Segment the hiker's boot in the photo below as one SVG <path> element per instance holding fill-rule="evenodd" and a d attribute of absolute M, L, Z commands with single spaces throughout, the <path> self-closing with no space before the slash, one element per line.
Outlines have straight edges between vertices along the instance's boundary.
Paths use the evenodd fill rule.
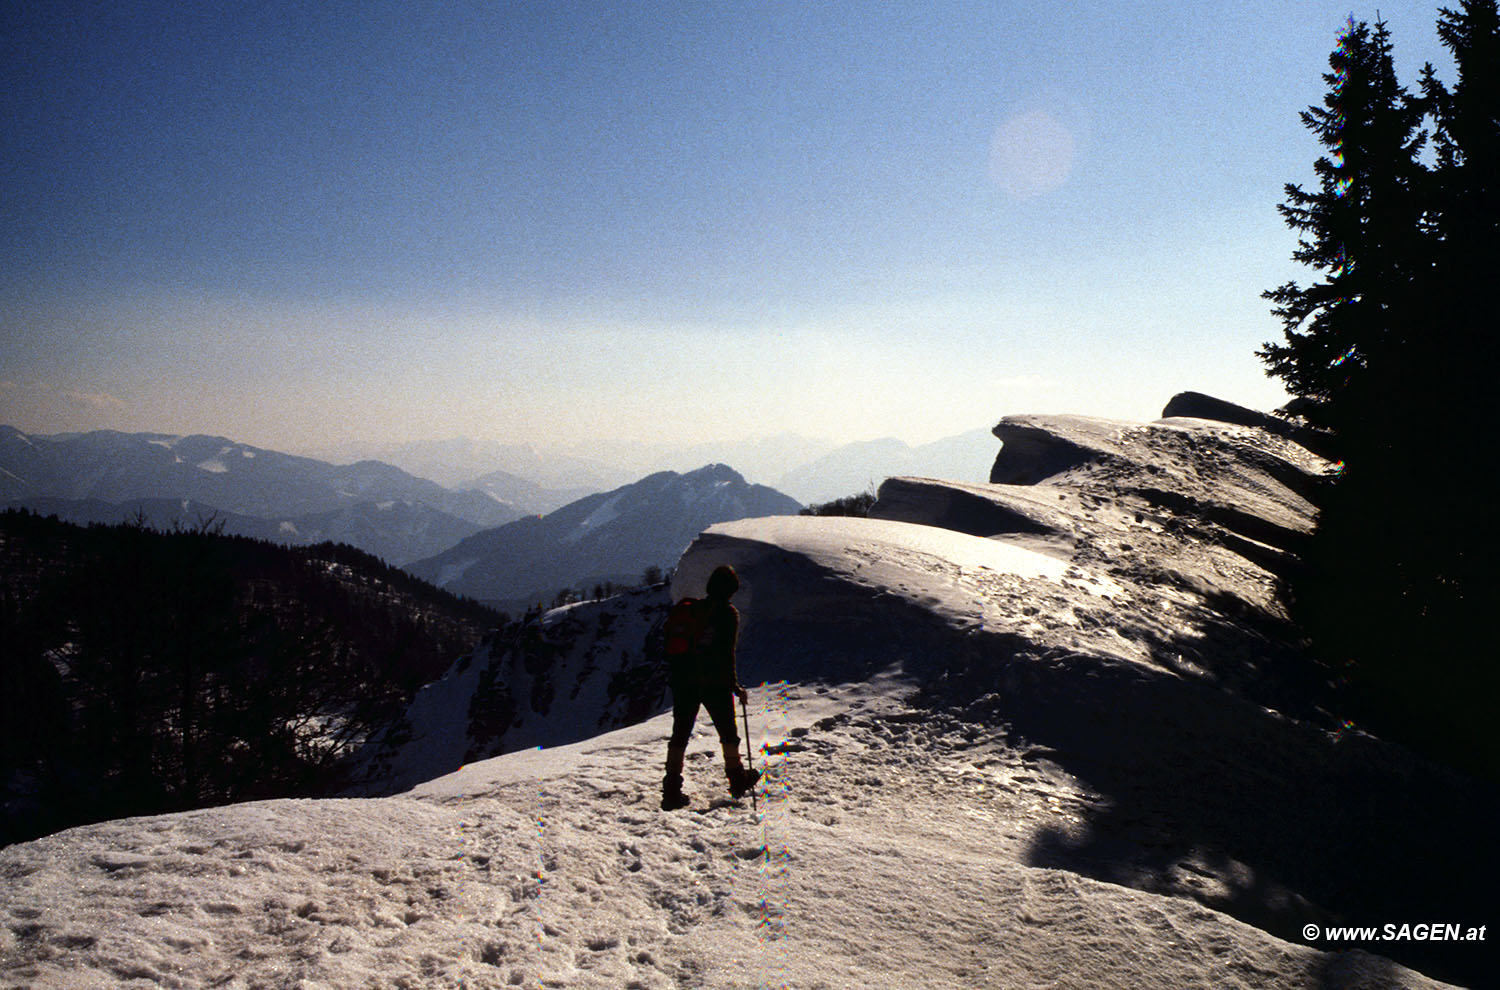
<path fill-rule="evenodd" d="M 672 811 L 688 806 L 691 802 L 691 798 L 682 790 L 683 780 L 682 775 L 669 775 L 664 778 L 661 805 L 661 809 L 665 811 Z"/>
<path fill-rule="evenodd" d="M 685 756 L 685 747 L 680 749 L 669 746 L 668 751 L 666 774 L 663 781 L 663 794 L 661 804 L 662 810 L 667 811 L 677 810 L 690 804 L 690 798 L 683 790 L 683 768 Z"/>
<path fill-rule="evenodd" d="M 723 748 L 726 772 L 732 797 L 739 799 L 752 790 L 762 775 L 757 770 L 744 768 L 740 757 L 737 744 L 725 744 Z"/>

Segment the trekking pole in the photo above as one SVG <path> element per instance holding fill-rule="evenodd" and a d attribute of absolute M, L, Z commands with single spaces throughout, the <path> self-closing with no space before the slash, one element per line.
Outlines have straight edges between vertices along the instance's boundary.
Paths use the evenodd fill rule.
<path fill-rule="evenodd" d="M 743 726 L 744 725 L 747 765 L 750 770 L 754 770 L 750 738 L 750 731 L 748 721 L 748 703 L 744 694 L 741 698 Z M 758 801 L 753 786 L 751 792 L 753 812 L 758 813 Z"/>

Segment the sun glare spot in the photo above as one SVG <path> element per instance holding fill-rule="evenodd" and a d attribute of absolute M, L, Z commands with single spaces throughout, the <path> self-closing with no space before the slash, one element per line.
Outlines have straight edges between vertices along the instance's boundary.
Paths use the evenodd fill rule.
<path fill-rule="evenodd" d="M 990 173 L 993 180 L 1008 194 L 1018 199 L 1028 199 L 1054 191 L 1066 182 L 1073 167 L 1076 143 L 1072 133 L 1049 112 L 1034 110 L 1011 116 L 999 126 L 992 141 L 990 156 Z"/>

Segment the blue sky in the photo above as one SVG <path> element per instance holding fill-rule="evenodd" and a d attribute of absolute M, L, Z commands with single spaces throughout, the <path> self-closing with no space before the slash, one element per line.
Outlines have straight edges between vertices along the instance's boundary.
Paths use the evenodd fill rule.
<path fill-rule="evenodd" d="M 1345 3 L 575 3 L 73 4 L 15 4 L 4 22 L 0 98 L 0 421 L 41 432 L 102 427 L 216 434 L 286 449 L 458 435 L 540 443 L 606 436 L 681 443 L 795 432 L 841 441 L 893 435 L 915 443 L 989 424 L 1008 413 L 1059 411 L 1149 420 L 1175 391 L 1193 388 L 1265 408 L 1285 400 L 1252 352 L 1280 332 L 1259 292 L 1298 274 L 1276 208 L 1284 181 L 1308 182 L 1318 149 L 1296 114 L 1322 97 L 1327 56 L 1350 9 Z M 1451 80 L 1431 5 L 1384 1 L 1404 82 L 1430 59 Z"/>

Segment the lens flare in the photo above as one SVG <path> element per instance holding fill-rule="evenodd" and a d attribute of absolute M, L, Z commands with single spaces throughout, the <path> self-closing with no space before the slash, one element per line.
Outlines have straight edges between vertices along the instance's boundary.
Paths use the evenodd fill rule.
<path fill-rule="evenodd" d="M 1047 111 L 1035 110 L 1008 117 L 997 130 L 992 141 L 990 155 L 990 175 L 1005 192 L 1018 199 L 1030 199 L 1056 190 L 1066 183 L 1075 162 L 1076 142 L 1072 132 Z"/>

